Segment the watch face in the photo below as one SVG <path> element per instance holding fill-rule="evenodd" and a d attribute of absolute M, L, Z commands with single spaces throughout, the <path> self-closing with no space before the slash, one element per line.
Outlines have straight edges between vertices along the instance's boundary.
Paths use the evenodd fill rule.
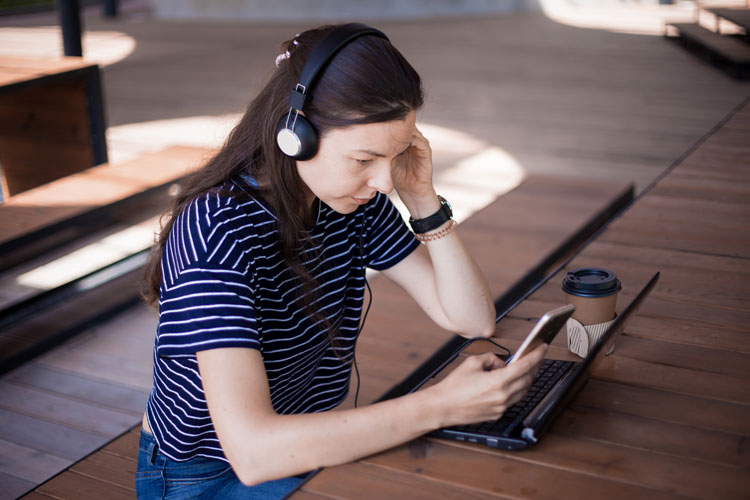
<path fill-rule="evenodd" d="M 438 194 L 438 198 L 441 203 L 446 209 L 449 217 L 453 216 L 452 208 L 450 204 L 443 196 L 439 195 Z"/>

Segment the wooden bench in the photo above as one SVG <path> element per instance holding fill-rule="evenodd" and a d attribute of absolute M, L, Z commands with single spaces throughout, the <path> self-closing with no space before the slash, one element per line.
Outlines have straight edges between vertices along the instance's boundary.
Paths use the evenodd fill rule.
<path fill-rule="evenodd" d="M 666 27 L 665 37 L 679 43 L 710 63 L 724 70 L 736 78 L 741 79 L 747 78 L 750 67 L 750 45 L 739 40 L 733 36 L 726 35 L 706 29 L 697 23 L 669 23 Z M 720 15 L 725 9 L 715 9 L 716 15 Z M 738 10 L 735 14 L 735 20 L 740 21 L 740 15 Z M 741 17 L 746 20 L 747 14 Z"/>
<path fill-rule="evenodd" d="M 26 190 L 107 161 L 105 134 L 105 122 L 100 73 L 97 65 L 84 62 L 82 58 L 68 57 L 57 59 L 0 56 L 0 191 L 4 199 Z"/>
<path fill-rule="evenodd" d="M 458 229 L 467 245 L 490 280 L 493 294 L 499 296 L 525 283 L 524 277 L 535 276 L 570 253 L 577 244 L 628 203 L 632 196 L 632 187 L 604 182 L 533 177 L 461 224 Z M 366 327 L 358 343 L 357 355 L 361 376 L 360 405 L 374 401 L 411 372 L 443 344 L 453 339 L 453 333 L 438 329 L 401 289 L 384 279 L 376 279 L 372 284 L 374 299 Z M 134 498 L 134 474 L 139 424 L 114 441 L 38 487 L 24 498 L 45 499 Z M 353 389 L 343 408 L 353 405 Z"/>
<path fill-rule="evenodd" d="M 0 205 L 0 269 L 11 277 L 0 276 L 2 303 L 0 311 L 0 372 L 4 372 L 37 355 L 99 319 L 106 317 L 138 300 L 138 288 L 134 285 L 140 277 L 143 259 L 151 244 L 150 240 L 143 243 L 140 259 L 127 269 L 120 269 L 111 279 L 103 280 L 108 289 L 104 294 L 101 286 L 78 286 L 81 278 L 57 285 L 54 289 L 23 290 L 24 295 L 16 299 L 6 296 L 21 288 L 16 282 L 16 277 L 9 269 L 45 252 L 84 237 L 113 224 L 133 224 L 162 213 L 169 204 L 168 188 L 178 182 L 211 151 L 193 147 L 173 147 L 159 152 L 146 154 L 134 160 L 118 165 L 102 164 L 31 189 L 10 198 Z"/>
<path fill-rule="evenodd" d="M 111 214 L 115 212 L 126 212 L 144 201 L 152 193 L 158 190 L 160 198 L 169 186 L 180 179 L 210 153 L 208 149 L 183 146 L 175 146 L 159 152 L 145 154 L 135 159 L 119 165 L 104 164 L 76 173 L 16 195 L 0 203 L 0 270 L 5 269 L 98 227 L 111 223 Z"/>
<path fill-rule="evenodd" d="M 744 29 L 746 41 L 750 44 L 750 8 L 725 8 L 718 7 L 714 8 L 707 8 L 706 10 L 716 16 L 716 32 L 720 32 L 720 20 L 725 19 L 738 26 Z"/>

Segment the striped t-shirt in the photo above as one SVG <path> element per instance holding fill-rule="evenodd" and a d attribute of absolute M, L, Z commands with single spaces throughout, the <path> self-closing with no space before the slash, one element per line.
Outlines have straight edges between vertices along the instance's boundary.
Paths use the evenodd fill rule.
<path fill-rule="evenodd" d="M 364 266 L 379 270 L 390 268 L 412 252 L 419 245 L 388 198 L 381 194 L 351 214 L 341 215 L 319 201 L 317 219 L 309 234 L 311 238 L 299 255 L 317 284 L 313 304 L 319 317 L 306 313 L 300 282 L 278 253 L 277 219 L 266 201 L 251 196 L 206 194 L 193 201 L 175 220 L 161 258 L 162 279 L 159 305 L 160 311 L 154 351 L 154 385 L 147 406 L 147 419 L 161 451 L 172 460 L 183 461 L 198 456 L 225 459 L 208 412 L 195 353 L 201 350 L 228 347 L 257 348 L 262 354 L 274 409 L 279 414 L 309 413 L 332 409 L 344 400 L 348 392 L 353 352 L 364 298 Z M 326 322 L 333 326 L 337 341 L 331 342 Z M 246 189 L 238 183 L 231 182 L 228 190 Z"/>

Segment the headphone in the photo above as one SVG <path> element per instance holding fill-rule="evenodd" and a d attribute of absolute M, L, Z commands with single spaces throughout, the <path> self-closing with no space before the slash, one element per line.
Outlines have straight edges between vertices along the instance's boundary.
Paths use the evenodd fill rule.
<path fill-rule="evenodd" d="M 388 40 L 387 36 L 379 30 L 360 23 L 352 23 L 339 26 L 324 37 L 316 46 L 304 65 L 298 82 L 290 92 L 289 111 L 287 115 L 281 118 L 276 128 L 277 143 L 282 152 L 293 159 L 303 161 L 311 159 L 316 155 L 318 148 L 318 138 L 317 133 L 312 125 L 304 116 L 300 115 L 317 77 L 323 68 L 336 53 L 347 44 L 360 36 L 373 35 Z"/>

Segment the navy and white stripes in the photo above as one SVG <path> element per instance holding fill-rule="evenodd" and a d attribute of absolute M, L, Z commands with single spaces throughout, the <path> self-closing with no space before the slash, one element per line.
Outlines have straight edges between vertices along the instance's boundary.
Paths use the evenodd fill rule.
<path fill-rule="evenodd" d="M 288 267 L 278 252 L 276 218 L 264 200 L 206 193 L 191 203 L 176 219 L 163 252 L 159 321 L 154 352 L 154 386 L 147 405 L 148 422 L 162 452 L 171 459 L 180 461 L 202 456 L 225 460 L 208 413 L 195 355 L 196 351 L 226 347 L 256 348 L 262 353 L 275 411 L 284 414 L 324 411 L 339 405 L 348 393 L 351 362 L 364 295 L 364 265 L 381 271 L 398 263 L 419 245 L 387 197 L 381 194 L 352 214 L 342 215 L 320 202 L 316 222 L 309 232 L 312 241 L 299 253 L 304 265 L 319 286 L 308 299 L 323 318 L 312 316 L 305 311 L 306 298 L 300 280 Z M 333 325 L 337 339 L 332 345 L 326 324 Z M 233 182 L 229 190 L 239 189 Z"/>

